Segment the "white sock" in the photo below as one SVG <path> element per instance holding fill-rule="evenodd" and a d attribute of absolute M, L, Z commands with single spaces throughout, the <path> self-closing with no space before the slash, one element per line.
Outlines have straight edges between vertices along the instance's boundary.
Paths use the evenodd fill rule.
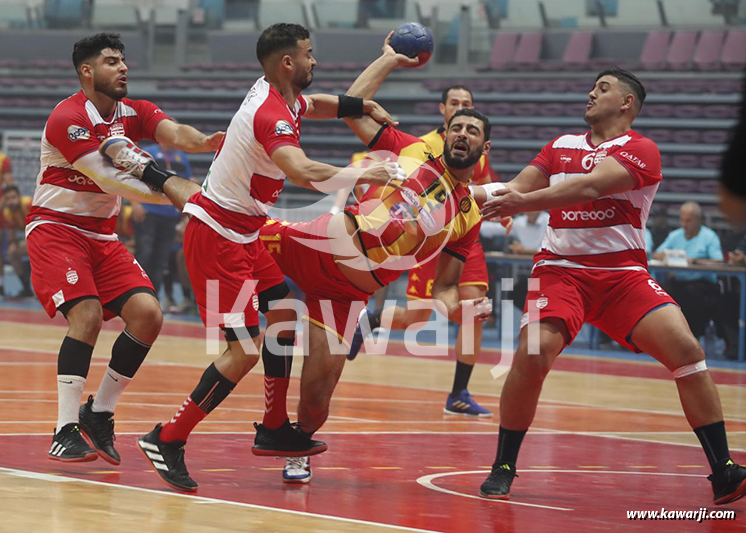
<path fill-rule="evenodd" d="M 122 375 L 108 366 L 92 405 L 92 412 L 106 412 L 113 413 L 123 392 L 132 379 Z"/>
<path fill-rule="evenodd" d="M 58 417 L 56 433 L 68 423 L 79 423 L 79 410 L 82 396 L 86 382 L 86 378 L 75 375 L 57 375 L 58 401 Z"/>

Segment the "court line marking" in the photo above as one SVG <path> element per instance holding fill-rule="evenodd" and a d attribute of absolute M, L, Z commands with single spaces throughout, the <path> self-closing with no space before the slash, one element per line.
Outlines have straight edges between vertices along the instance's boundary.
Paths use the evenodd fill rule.
<path fill-rule="evenodd" d="M 458 496 L 490 502 L 548 509 L 562 511 L 575 511 L 575 509 L 564 508 L 519 502 L 512 500 L 493 500 L 470 494 L 462 493 L 437 486 L 432 482 L 436 479 L 451 476 L 461 475 L 482 474 L 488 473 L 488 470 L 478 470 L 474 471 L 466 471 L 439 473 L 423 476 L 417 479 L 417 483 L 427 488 L 435 491 Z M 604 474 L 611 475 L 637 475 L 658 476 L 681 477 L 690 477 L 701 478 L 701 475 L 693 474 L 658 472 L 612 471 L 586 470 L 566 470 L 544 469 L 521 470 L 522 474 L 532 473 L 571 474 L 575 473 L 600 475 Z"/>
<path fill-rule="evenodd" d="M 442 533 L 435 530 L 429 530 L 400 526 L 377 522 L 335 516 L 273 507 L 255 504 L 178 493 L 112 483 L 83 479 L 60 475 L 53 475 L 3 467 L 0 467 L 0 474 L 49 482 L 62 483 L 83 483 L 97 486 L 114 487 L 151 494 L 189 499 L 196 504 L 219 504 L 284 513 L 307 517 L 311 517 L 336 521 L 419 533 Z"/>
<path fill-rule="evenodd" d="M 468 471 L 440 473 L 422 476 L 415 481 L 423 487 L 442 493 L 474 499 L 490 503 L 496 503 L 552 510 L 568 512 L 573 512 L 575 509 L 520 502 L 513 500 L 497 500 L 489 499 L 474 495 L 462 493 L 434 485 L 433 480 L 438 478 L 451 476 L 469 474 L 487 474 L 490 470 L 478 470 L 476 471 Z M 561 471 L 555 470 L 547 470 L 545 471 L 555 473 Z M 530 470 L 533 472 L 539 470 Z"/>

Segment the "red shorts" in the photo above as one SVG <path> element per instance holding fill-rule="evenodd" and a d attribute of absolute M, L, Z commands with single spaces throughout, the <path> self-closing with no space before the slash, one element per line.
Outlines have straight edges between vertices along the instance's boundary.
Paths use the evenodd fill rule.
<path fill-rule="evenodd" d="M 469 286 L 482 286 L 486 291 L 489 286 L 489 280 L 484 251 L 480 240 L 477 239 L 468 253 L 458 287 Z M 433 257 L 428 261 L 415 267 L 410 271 L 406 294 L 409 299 L 432 299 L 432 289 L 437 263 L 437 257 Z"/>
<path fill-rule="evenodd" d="M 27 237 L 27 246 L 31 269 L 31 279 L 35 293 L 49 316 L 54 317 L 60 305 L 80 297 L 97 297 L 103 305 L 103 320 L 108 320 L 118 315 L 104 307 L 123 294 L 135 288 L 153 289 L 153 285 L 145 272 L 120 241 L 106 241 L 91 239 L 75 229 L 63 225 L 50 223 L 37 226 Z"/>
<path fill-rule="evenodd" d="M 234 327 L 243 326 L 247 327 L 258 326 L 259 293 L 284 282 L 284 277 L 275 263 L 258 239 L 248 244 L 240 244 L 226 239 L 195 217 L 191 217 L 185 231 L 183 244 L 186 263 L 202 322 L 209 327 L 228 325 Z M 216 292 L 208 295 L 208 281 L 217 282 Z M 226 320 L 224 314 L 232 314 L 231 320 Z"/>
<path fill-rule="evenodd" d="M 334 261 L 332 254 L 324 250 L 324 241 L 327 234 L 326 228 L 332 215 L 326 214 L 310 222 L 290 223 L 277 221 L 266 225 L 260 230 L 261 239 L 283 273 L 292 279 L 306 295 L 305 303 L 308 315 L 304 317 L 314 324 L 332 332 L 348 345 L 356 327 L 358 317 L 371 295 L 358 289 L 342 274 Z M 318 249 L 312 248 L 302 243 L 309 240 L 319 241 Z"/>
<path fill-rule="evenodd" d="M 639 354 L 639 349 L 630 343 L 629 337 L 637 323 L 652 310 L 666 304 L 677 304 L 646 271 L 581 269 L 552 266 L 543 266 L 534 269 L 531 279 L 539 279 L 539 290 L 531 290 L 530 284 L 521 321 L 521 327 L 538 319 L 559 318 L 564 321 L 570 334 L 569 345 L 585 323 L 590 323 L 604 332 L 621 345 Z M 529 305 L 532 310 L 529 318 Z"/>

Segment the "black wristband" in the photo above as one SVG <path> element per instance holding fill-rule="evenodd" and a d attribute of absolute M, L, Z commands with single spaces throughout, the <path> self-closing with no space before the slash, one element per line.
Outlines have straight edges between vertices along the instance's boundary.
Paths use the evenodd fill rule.
<path fill-rule="evenodd" d="M 162 192 L 166 181 L 174 175 L 166 172 L 160 169 L 155 162 L 151 162 L 145 167 L 141 181 L 142 181 L 158 192 Z"/>
<path fill-rule="evenodd" d="M 361 98 L 344 95 L 339 95 L 337 118 L 342 118 L 352 116 L 363 116 L 363 99 Z"/>

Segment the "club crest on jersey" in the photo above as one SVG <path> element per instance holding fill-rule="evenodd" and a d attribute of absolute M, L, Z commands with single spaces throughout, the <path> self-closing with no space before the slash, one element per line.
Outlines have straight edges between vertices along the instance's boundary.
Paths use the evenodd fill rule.
<path fill-rule="evenodd" d="M 536 306 L 538 309 L 542 309 L 546 307 L 548 304 L 548 299 L 546 296 L 542 296 L 536 300 Z"/>
<path fill-rule="evenodd" d="M 586 155 L 582 160 L 582 166 L 584 170 L 590 170 L 593 166 L 597 165 L 603 161 L 607 155 L 605 148 L 594 153 Z"/>
<path fill-rule="evenodd" d="M 413 206 L 413 207 L 417 208 L 421 207 L 420 199 L 418 194 L 412 190 L 408 188 L 402 188 L 400 191 L 403 198 L 408 204 Z"/>
<path fill-rule="evenodd" d="M 109 136 L 125 136 L 125 132 L 123 124 L 119 123 L 116 123 L 112 124 L 109 130 Z"/>
<path fill-rule="evenodd" d="M 470 210 L 472 205 L 471 201 L 469 197 L 465 197 L 460 200 L 459 205 L 460 210 L 464 213 L 468 213 Z"/>
<path fill-rule="evenodd" d="M 275 135 L 294 135 L 294 130 L 291 124 L 284 120 L 278 120 L 275 126 Z"/>
<path fill-rule="evenodd" d="M 73 143 L 80 139 L 86 140 L 90 138 L 90 134 L 89 130 L 81 126 L 75 125 L 70 125 L 67 130 L 68 137 Z"/>
<path fill-rule="evenodd" d="M 77 272 L 74 270 L 69 270 L 66 274 L 66 278 L 69 284 L 73 285 L 77 283 L 79 279 Z"/>
<path fill-rule="evenodd" d="M 252 298 L 252 305 L 255 311 L 258 311 L 259 307 L 259 299 L 257 295 L 255 293 Z"/>

